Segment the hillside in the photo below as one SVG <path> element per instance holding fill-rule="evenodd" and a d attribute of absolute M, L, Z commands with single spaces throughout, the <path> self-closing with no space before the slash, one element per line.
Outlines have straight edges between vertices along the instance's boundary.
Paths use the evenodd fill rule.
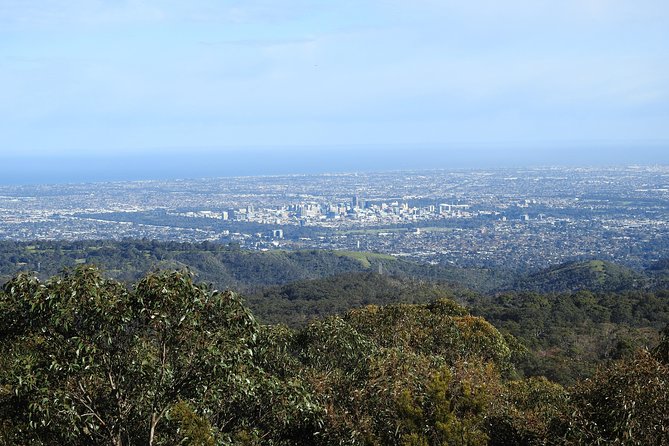
<path fill-rule="evenodd" d="M 128 282 L 137 280 L 148 272 L 158 269 L 189 269 L 199 280 L 212 283 L 220 289 L 248 290 L 261 286 L 286 284 L 297 281 L 327 277 L 345 273 L 377 271 L 399 276 L 416 278 L 484 291 L 489 290 L 507 282 L 510 276 L 504 272 L 481 269 L 467 269 L 448 266 L 419 264 L 390 256 L 372 253 L 341 251 L 249 251 L 226 245 L 210 243 L 187 243 L 128 240 L 124 241 L 81 241 L 75 242 L 49 241 L 28 243 L 22 242 L 0 242 L 0 282 L 4 282 L 20 271 L 37 271 L 39 277 L 44 278 L 57 274 L 64 268 L 86 263 L 98 265 L 110 278 Z"/>
<path fill-rule="evenodd" d="M 507 333 L 515 336 L 527 353 L 514 359 L 519 371 L 529 376 L 545 375 L 561 383 L 572 383 L 593 373 L 597 365 L 614 358 L 620 358 L 641 347 L 648 347 L 657 341 L 656 331 L 669 321 L 668 295 L 658 287 L 666 270 L 660 263 L 646 273 L 638 273 L 622 266 L 600 261 L 575 262 L 555 267 L 512 281 L 512 277 L 502 272 L 419 264 L 376 253 L 337 251 L 249 251 L 218 244 L 165 243 L 144 241 L 105 242 L 80 242 L 0 243 L 0 268 L 6 280 L 18 270 L 40 269 L 39 276 L 43 279 L 63 268 L 89 262 L 100 266 L 105 276 L 128 283 L 138 280 L 146 272 L 159 269 L 189 271 L 199 281 L 210 283 L 217 289 L 232 289 L 243 293 L 248 305 L 261 322 L 286 324 L 292 327 L 302 327 L 313 319 L 339 314 L 368 305 L 419 304 L 442 298 L 454 299 Z"/>
<path fill-rule="evenodd" d="M 648 287 L 651 283 L 649 276 L 626 267 L 605 261 L 597 260 L 570 262 L 545 269 L 520 278 L 511 284 L 501 287 L 502 289 L 530 291 L 547 293 L 554 292 L 568 292 L 581 290 L 600 291 L 619 291 L 641 289 Z"/>
<path fill-rule="evenodd" d="M 499 329 L 516 337 L 528 351 L 528 355 L 518 360 L 517 367 L 528 375 L 542 375 L 564 384 L 573 383 L 577 380 L 591 376 L 597 366 L 613 359 L 620 359 L 640 348 L 649 348 L 657 342 L 657 332 L 669 323 L 669 291 L 646 291 L 600 292 L 578 291 L 569 293 L 541 294 L 530 292 L 508 292 L 493 296 L 471 295 L 467 306 L 472 313 L 484 317 Z"/>
<path fill-rule="evenodd" d="M 269 287 L 247 296 L 247 303 L 260 320 L 267 323 L 281 323 L 300 328 L 315 318 L 338 314 L 368 305 L 413 304 L 447 298 L 463 304 L 473 314 L 484 317 L 496 327 L 517 339 L 519 353 L 514 360 L 519 371 L 529 376 L 547 376 L 555 381 L 565 384 L 590 376 L 598 365 L 630 354 L 638 348 L 647 348 L 656 343 L 658 331 L 669 323 L 669 292 L 642 290 L 619 292 L 593 292 L 585 291 L 545 294 L 530 292 L 506 292 L 492 296 L 426 282 L 368 272 L 344 274 L 328 278 L 300 281 L 285 285 Z"/>
<path fill-rule="evenodd" d="M 484 293 L 514 290 L 542 292 L 563 292 L 580 290 L 603 291 L 618 291 L 642 289 L 661 289 L 669 287 L 669 271 L 660 261 L 645 271 L 638 271 L 606 261 L 596 260 L 566 263 L 525 275 L 518 272 L 480 268 L 461 268 L 456 266 L 419 263 L 383 254 L 365 252 L 310 250 L 285 251 L 281 250 L 267 251 L 242 250 L 235 246 L 212 243 L 186 243 L 137 240 L 118 241 L 80 241 L 0 242 L 0 284 L 20 271 L 36 271 L 39 277 L 44 278 L 57 274 L 64 268 L 71 268 L 81 264 L 96 264 L 110 277 L 127 283 L 137 280 L 148 272 L 161 269 L 187 269 L 202 281 L 213 283 L 217 288 L 255 291 L 259 287 L 279 285 L 355 272 L 375 272 L 441 284 L 451 288 L 464 288 Z"/>
<path fill-rule="evenodd" d="M 149 273 L 131 287 L 103 277 L 96 268 L 85 266 L 43 282 L 26 274 L 13 277 L 0 292 L 0 446 L 65 444 L 76 445 L 184 444 L 197 445 L 382 445 L 635 444 L 668 444 L 665 427 L 669 424 L 669 327 L 651 351 L 638 351 L 600 368 L 593 378 L 567 388 L 545 378 L 520 378 L 516 372 L 513 359 L 519 355 L 518 341 L 444 296 L 423 304 L 366 305 L 338 315 L 317 319 L 299 329 L 259 324 L 236 293 L 215 291 L 180 272 Z M 315 295 L 300 290 L 281 289 L 286 299 Z M 400 284 L 384 277 L 368 279 L 389 289 Z M 359 277 L 352 288 L 366 293 Z M 318 300 L 339 297 L 323 291 Z"/>
<path fill-rule="evenodd" d="M 384 305 L 402 303 L 424 303 L 441 298 L 454 298 L 467 292 L 459 288 L 451 288 L 413 279 L 379 274 L 375 272 L 354 272 L 325 278 L 299 281 L 284 285 L 267 287 L 246 296 L 247 303 L 261 321 L 268 323 L 283 323 L 292 326 L 300 326 L 314 318 L 343 313 L 351 309 L 368 305 Z"/>
<path fill-rule="evenodd" d="M 653 281 L 656 287 L 659 288 L 669 289 L 669 258 L 664 258 L 654 263 L 649 267 L 647 272 Z"/>

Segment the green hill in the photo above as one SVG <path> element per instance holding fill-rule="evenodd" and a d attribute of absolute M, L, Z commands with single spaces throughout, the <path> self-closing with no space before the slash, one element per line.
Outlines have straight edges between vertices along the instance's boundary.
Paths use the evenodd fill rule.
<path fill-rule="evenodd" d="M 384 305 L 400 303 L 425 303 L 436 299 L 447 298 L 454 299 L 456 295 L 466 292 L 461 289 L 452 289 L 422 281 L 379 274 L 375 272 L 356 272 L 323 278 L 299 281 L 284 285 L 268 287 L 247 296 L 247 303 L 261 321 L 269 323 L 283 323 L 293 326 L 299 326 L 317 317 L 343 313 L 351 309 L 368 305 Z"/>
<path fill-rule="evenodd" d="M 542 377 L 521 378 L 514 369 L 523 352 L 519 341 L 432 288 L 383 276 L 364 274 L 309 282 L 304 286 L 281 288 L 277 292 L 283 299 L 325 301 L 367 295 L 376 300 L 435 296 L 428 304 L 365 305 L 342 314 L 316 319 L 298 328 L 260 324 L 237 294 L 194 283 L 191 275 L 180 272 L 153 272 L 131 286 L 104 277 L 96 268 L 84 265 L 43 282 L 28 274 L 17 275 L 0 290 L 0 445 L 197 445 L 388 445 L 639 444 L 668 445 L 666 427 L 669 423 L 669 328 L 665 329 L 652 350 L 641 350 L 604 365 L 590 378 L 568 388 Z M 579 291 L 568 308 L 558 296 L 516 295 L 515 306 L 536 322 L 551 322 L 557 314 L 572 324 L 582 317 L 612 318 L 600 297 Z M 513 296 L 499 296 L 499 310 L 514 307 Z M 528 327 L 539 342 L 548 327 Z M 580 337 L 574 345 L 593 347 L 592 339 Z M 569 324 L 565 333 L 585 334 Z M 555 347 L 542 352 L 544 357 L 554 355 Z M 649 299 L 639 291 L 638 303 Z M 667 303 L 667 295 L 654 297 Z"/>
<path fill-rule="evenodd" d="M 156 269 L 188 269 L 201 281 L 209 282 L 221 289 L 249 290 L 268 285 L 278 285 L 354 272 L 380 272 L 393 275 L 423 279 L 435 282 L 448 283 L 481 291 L 487 291 L 509 281 L 510 276 L 506 273 L 484 269 L 466 269 L 449 266 L 419 264 L 387 255 L 364 252 L 314 250 L 288 251 L 251 251 L 214 243 L 185 243 L 136 240 L 120 241 L 82 241 L 72 242 L 56 241 L 34 242 L 0 242 L 0 284 L 4 282 L 17 273 L 23 271 L 37 271 L 39 277 L 46 278 L 59 273 L 63 268 L 72 267 L 85 263 L 98 265 L 108 277 L 123 281 L 131 282 Z"/>
<path fill-rule="evenodd" d="M 664 289 L 669 289 L 669 258 L 665 258 L 659 260 L 655 262 L 648 268 L 647 273 L 653 281 L 654 287 Z"/>
<path fill-rule="evenodd" d="M 650 284 L 648 277 L 642 273 L 637 272 L 629 268 L 606 261 L 596 260 L 571 262 L 539 271 L 521 278 L 511 285 L 503 288 L 508 289 L 541 292 L 566 292 L 582 290 L 597 291 L 622 291 L 647 288 Z"/>
<path fill-rule="evenodd" d="M 596 292 L 584 291 L 544 294 L 532 292 L 510 292 L 488 295 L 418 280 L 367 272 L 357 272 L 269 287 L 246 296 L 246 303 L 263 323 L 282 323 L 298 328 L 315 319 L 373 305 L 408 304 L 422 304 L 438 299 L 449 299 L 465 305 L 473 314 L 484 317 L 495 326 L 519 341 L 518 350 L 525 352 L 517 358 L 516 365 L 522 373 L 532 376 L 547 376 L 553 380 L 565 384 L 591 375 L 597 365 L 626 355 L 638 348 L 648 347 L 656 343 L 658 330 L 669 323 L 669 291 L 640 290 L 617 292 Z"/>

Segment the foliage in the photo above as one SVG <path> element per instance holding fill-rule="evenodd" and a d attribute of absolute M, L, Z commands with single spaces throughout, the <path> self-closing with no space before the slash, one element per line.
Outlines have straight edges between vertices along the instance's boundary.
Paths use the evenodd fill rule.
<path fill-rule="evenodd" d="M 491 361 L 501 369 L 506 370 L 510 368 L 510 351 L 502 335 L 491 325 L 483 319 L 467 315 L 465 309 L 450 301 L 442 299 L 429 304 L 415 305 L 396 304 L 383 307 L 370 306 L 350 311 L 346 316 L 346 320 L 362 333 L 372 338 L 379 346 L 402 348 L 428 355 L 438 355 L 452 364 L 458 361 L 475 357 Z"/>
<path fill-rule="evenodd" d="M 18 426 L 10 433 L 26 443 L 95 444 L 171 444 L 176 434 L 186 439 L 226 438 L 225 431 L 232 432 L 251 423 L 243 417 L 251 416 L 261 422 L 266 415 L 249 414 L 254 408 L 263 407 L 267 401 L 287 399 L 289 407 L 276 403 L 273 422 L 294 410 L 315 410 L 299 385 L 282 385 L 257 367 L 253 360 L 259 326 L 235 294 L 218 292 L 194 284 L 186 273 L 162 273 L 148 275 L 131 290 L 103 278 L 95 268 L 83 267 L 42 284 L 32 277 L 22 274 L 6 284 L 1 300 L 2 312 L 0 345 L 2 356 L 0 372 L 3 394 L 1 412 L 10 418 L 4 422 Z M 189 404 L 197 404 L 197 410 L 189 410 Z"/>
<path fill-rule="evenodd" d="M 480 315 L 503 331 L 511 334 L 527 348 L 529 354 L 516 358 L 516 364 L 523 373 L 530 376 L 545 376 L 564 384 L 570 384 L 592 375 L 599 364 L 631 355 L 637 348 L 649 348 L 657 342 L 657 330 L 669 323 L 669 294 L 665 291 L 633 291 L 621 293 L 593 293 L 586 290 L 572 293 L 545 295 L 528 292 L 507 292 L 493 297 L 475 296 L 468 298 L 472 313 Z"/>
<path fill-rule="evenodd" d="M 533 377 L 528 379 L 511 381 L 504 384 L 498 397 L 494 403 L 495 406 L 487 420 L 490 437 L 489 444 L 502 446 L 511 445 L 538 445 L 553 441 L 561 435 L 565 416 L 570 413 L 571 407 L 567 390 L 560 385 L 542 377 Z"/>
<path fill-rule="evenodd" d="M 645 351 L 639 351 L 633 358 L 619 361 L 601 369 L 592 379 L 585 380 L 575 388 L 572 397 L 577 410 L 573 413 L 567 438 L 570 442 L 591 444 L 664 445 L 669 444 L 669 366 Z"/>
<path fill-rule="evenodd" d="M 186 446 L 214 446 L 216 442 L 212 427 L 209 421 L 204 417 L 197 414 L 188 402 L 181 400 L 174 405 L 169 413 L 169 417 L 173 422 L 178 423 L 177 436 L 180 437 L 180 443 Z"/>
<path fill-rule="evenodd" d="M 441 298 L 452 298 L 456 295 L 452 290 L 416 281 L 369 272 L 333 276 L 328 278 L 300 281 L 281 286 L 270 287 L 248 296 L 248 302 L 260 319 L 269 323 L 286 323 L 292 326 L 302 326 L 312 318 L 344 313 L 352 308 L 368 305 L 385 305 L 397 303 L 425 303 Z"/>
<path fill-rule="evenodd" d="M 344 274 L 321 279 L 294 282 L 286 285 L 267 288 L 262 291 L 248 296 L 249 305 L 262 321 L 270 323 L 285 323 L 295 327 L 303 325 L 312 318 L 344 313 L 350 309 L 367 305 L 384 305 L 400 303 L 425 303 L 440 299 L 454 299 L 461 291 L 439 286 L 370 272 Z"/>
<path fill-rule="evenodd" d="M 449 300 L 441 299 L 428 304 L 408 305 L 368 306 L 350 311 L 342 317 L 332 317 L 316 321 L 299 331 L 295 339 L 306 376 L 327 410 L 323 435 L 328 444 L 462 444 L 482 444 L 487 437 L 484 415 L 488 409 L 487 393 L 500 379 L 500 371 L 510 374 L 509 350 L 502 335 L 482 319 L 467 315 L 466 310 Z"/>
<path fill-rule="evenodd" d="M 581 290 L 613 292 L 647 288 L 650 284 L 650 277 L 626 267 L 609 262 L 598 260 L 571 262 L 559 265 L 535 272 L 519 279 L 506 287 L 510 289 L 539 292 L 569 292 Z"/>
<path fill-rule="evenodd" d="M 455 283 L 472 289 L 489 289 L 508 279 L 503 272 L 436 265 L 424 265 L 383 255 L 320 250 L 272 251 L 264 252 L 239 249 L 237 246 L 211 242 L 189 243 L 148 240 L 129 240 L 115 241 L 110 240 L 82 241 L 50 241 L 26 242 L 0 241 L 0 284 L 21 271 L 38 271 L 40 278 L 47 278 L 59 273 L 63 267 L 74 267 L 82 263 L 98 265 L 113 278 L 126 282 L 135 282 L 147 273 L 158 269 L 169 270 L 189 268 L 200 280 L 213 283 L 220 289 L 232 288 L 241 291 L 248 291 L 264 286 L 279 285 L 349 273 L 376 271 L 381 268 L 384 273 L 396 276 L 421 279 L 443 283 Z"/>
<path fill-rule="evenodd" d="M 633 324 L 659 324 L 665 319 L 666 294 L 640 291 L 616 295 L 582 292 L 560 295 L 506 293 L 492 298 L 470 294 L 464 297 L 508 332 L 504 335 L 482 316 L 476 316 L 450 298 L 459 295 L 422 284 L 367 273 L 315 282 L 304 282 L 275 291 L 287 299 L 321 301 L 332 299 L 360 306 L 344 313 L 314 320 L 296 327 L 258 324 L 237 294 L 194 283 L 190 274 L 182 272 L 151 272 L 131 287 L 103 277 L 96 268 L 84 266 L 44 281 L 23 273 L 8 281 L 0 295 L 0 445 L 96 444 L 211 445 L 425 445 L 667 444 L 669 420 L 669 328 L 665 328 L 651 354 L 626 341 L 638 332 L 615 325 L 614 319 Z M 571 389 L 543 377 L 518 378 L 513 363 L 537 365 L 540 349 L 572 349 L 553 358 L 568 358 L 578 346 L 577 358 L 605 350 L 607 360 L 590 379 L 582 379 Z M 401 300 L 423 302 L 390 304 L 394 289 Z M 601 345 L 594 341 L 607 335 L 614 338 Z M 528 350 L 510 333 L 518 333 Z"/>
<path fill-rule="evenodd" d="M 490 366 L 484 367 L 468 367 L 458 371 L 463 375 L 455 379 L 449 367 L 440 368 L 432 374 L 426 385 L 424 393 L 417 398 L 408 391 L 403 392 L 398 403 L 400 415 L 404 417 L 403 423 L 402 445 L 416 444 L 445 445 L 453 444 L 462 445 L 483 445 L 488 443 L 489 438 L 484 429 L 483 419 L 486 412 L 490 387 L 490 381 L 495 382 L 498 378 Z"/>

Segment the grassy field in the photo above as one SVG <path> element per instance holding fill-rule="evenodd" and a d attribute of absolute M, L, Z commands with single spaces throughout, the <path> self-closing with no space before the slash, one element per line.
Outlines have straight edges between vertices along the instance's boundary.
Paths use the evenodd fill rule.
<path fill-rule="evenodd" d="M 344 251 L 335 251 L 335 255 L 342 257 L 346 257 L 354 259 L 360 262 L 363 266 L 367 268 L 371 267 L 371 262 L 369 261 L 373 259 L 382 260 L 389 260 L 393 261 L 396 260 L 393 256 L 382 254 L 372 253 L 366 252 Z"/>

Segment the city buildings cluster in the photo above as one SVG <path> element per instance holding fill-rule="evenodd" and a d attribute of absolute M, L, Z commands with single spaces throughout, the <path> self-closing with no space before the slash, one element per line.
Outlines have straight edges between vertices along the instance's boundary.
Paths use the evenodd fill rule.
<path fill-rule="evenodd" d="M 248 249 L 338 249 L 375 251 L 431 262 L 486 267 L 537 268 L 569 260 L 595 257 L 618 261 L 635 267 L 669 256 L 669 167 L 632 167 L 620 168 L 555 168 L 433 171 L 281 176 L 29 186 L 0 186 L 0 239 L 14 240 L 139 238 L 184 241 L 211 241 L 237 244 Z"/>

